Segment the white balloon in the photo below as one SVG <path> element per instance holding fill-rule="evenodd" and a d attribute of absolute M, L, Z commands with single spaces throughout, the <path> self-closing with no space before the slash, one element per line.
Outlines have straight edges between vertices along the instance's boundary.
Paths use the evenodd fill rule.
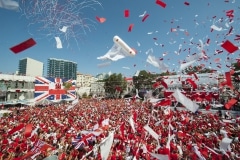
<path fill-rule="evenodd" d="M 115 43 L 121 47 L 125 52 L 129 53 L 129 55 L 134 56 L 136 55 L 134 54 L 136 54 L 134 50 L 129 47 L 120 37 L 116 35 L 116 36 L 113 37 L 113 39 L 114 43 Z"/>

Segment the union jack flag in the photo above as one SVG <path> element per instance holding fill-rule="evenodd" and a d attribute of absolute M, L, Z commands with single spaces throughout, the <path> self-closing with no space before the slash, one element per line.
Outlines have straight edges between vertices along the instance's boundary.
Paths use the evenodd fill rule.
<path fill-rule="evenodd" d="M 35 91 L 34 95 L 35 99 L 35 102 L 46 99 L 53 101 L 66 100 L 72 100 L 76 99 L 76 94 L 75 87 L 76 81 L 74 80 L 64 80 L 60 78 L 51 78 L 39 77 L 35 77 Z M 63 83 L 70 83 L 73 85 L 70 87 L 71 88 L 65 89 Z"/>

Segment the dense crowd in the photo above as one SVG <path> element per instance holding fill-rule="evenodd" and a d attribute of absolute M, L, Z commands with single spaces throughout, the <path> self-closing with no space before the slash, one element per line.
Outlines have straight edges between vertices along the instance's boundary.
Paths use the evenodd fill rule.
<path fill-rule="evenodd" d="M 230 159 L 235 160 L 240 159 L 240 144 L 239 140 L 240 136 L 240 118 L 231 118 L 231 115 L 224 117 L 217 113 L 215 114 L 210 112 L 204 114 L 199 111 L 195 113 L 186 110 L 172 109 L 168 107 L 156 107 L 148 101 L 145 102 L 120 99 L 110 100 L 81 99 L 76 105 L 71 108 L 67 105 L 39 107 L 9 108 L 12 112 L 0 118 L 0 160 L 9 160 L 32 159 L 41 160 L 48 157 L 55 156 L 60 160 L 97 159 L 102 159 L 100 147 L 104 139 L 108 137 L 110 133 L 114 133 L 114 139 L 108 157 L 109 160 L 154 159 L 188 160 L 201 159 L 219 160 Z M 146 129 L 147 125 L 154 133 Z M 157 140 L 153 135 L 158 134 Z M 29 125 L 33 127 L 28 128 Z"/>

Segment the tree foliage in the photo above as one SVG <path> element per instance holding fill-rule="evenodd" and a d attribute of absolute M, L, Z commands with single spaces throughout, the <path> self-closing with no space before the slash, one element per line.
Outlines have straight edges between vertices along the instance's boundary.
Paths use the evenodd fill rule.
<path fill-rule="evenodd" d="M 121 73 L 117 74 L 116 73 L 112 74 L 104 80 L 105 84 L 104 83 L 105 92 L 112 95 L 115 95 L 116 92 L 120 93 L 120 94 L 125 90 L 127 86 L 127 82 L 125 81 L 124 77 Z"/>
<path fill-rule="evenodd" d="M 138 76 L 134 76 L 133 79 L 133 83 L 135 86 L 135 88 L 139 90 L 140 89 L 151 89 L 152 87 L 153 81 L 160 75 L 154 74 L 153 74 L 144 70 L 142 70 L 140 71 Z"/>
<path fill-rule="evenodd" d="M 72 87 L 72 83 L 68 82 L 64 82 L 63 85 L 65 90 L 67 90 L 71 88 Z"/>
<path fill-rule="evenodd" d="M 188 67 L 183 71 L 187 74 L 194 73 L 200 73 L 198 74 L 206 73 L 210 73 L 213 71 L 211 69 L 207 68 L 204 67 L 200 65 L 201 66 L 192 66 L 194 67 L 190 66 Z"/>
<path fill-rule="evenodd" d="M 240 72 L 236 72 L 239 71 L 240 71 L 240 63 L 236 62 L 238 63 L 233 63 L 232 66 L 234 68 L 235 74 L 234 72 L 233 77 L 234 83 L 238 83 L 239 85 L 240 79 Z"/>
<path fill-rule="evenodd" d="M 82 96 L 82 98 L 87 98 L 88 97 L 86 92 L 84 92 Z"/>

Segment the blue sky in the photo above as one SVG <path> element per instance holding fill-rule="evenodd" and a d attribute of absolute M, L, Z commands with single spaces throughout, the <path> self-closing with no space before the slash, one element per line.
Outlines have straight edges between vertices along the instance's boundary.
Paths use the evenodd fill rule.
<path fill-rule="evenodd" d="M 163 62 L 169 66 L 170 71 L 179 71 L 180 62 L 184 61 L 188 54 L 199 53 L 197 46 L 201 40 L 204 44 L 204 49 L 209 59 L 199 61 L 193 65 L 198 65 L 202 64 L 213 69 L 218 69 L 221 73 L 230 69 L 225 66 L 229 64 L 229 59 L 233 61 L 239 57 L 239 51 L 230 54 L 221 47 L 220 43 L 226 40 L 230 40 L 234 45 L 239 46 L 239 41 L 234 41 L 235 35 L 240 35 L 239 30 L 239 18 L 240 4 L 232 0 L 166 0 L 162 0 L 168 5 L 164 8 L 156 4 L 154 0 L 123 0 L 119 1 L 111 0 L 102 0 L 100 5 L 87 6 L 84 8 L 72 13 L 70 3 L 61 5 L 69 7 L 58 12 L 55 19 L 46 18 L 51 11 L 40 10 L 38 15 L 36 16 L 37 9 L 32 7 L 33 2 L 41 2 L 41 0 L 34 1 L 28 0 L 25 5 L 19 2 L 20 10 L 12 10 L 0 8 L 0 19 L 1 23 L 0 36 L 0 72 L 7 73 L 14 73 L 18 67 L 18 61 L 23 58 L 28 57 L 44 62 L 46 73 L 47 58 L 56 58 L 70 60 L 78 63 L 78 71 L 82 73 L 95 75 L 102 72 L 122 73 L 128 77 L 133 75 L 138 70 L 146 70 L 151 72 L 162 73 L 159 69 L 154 67 L 146 62 L 148 54 L 150 54 L 158 58 L 163 58 Z M 66 20 L 62 15 L 67 12 L 74 14 L 79 13 L 79 17 L 78 21 L 84 20 L 85 26 L 89 26 L 90 30 L 86 28 L 84 34 L 82 26 L 77 26 L 74 30 L 74 35 L 69 35 L 67 40 L 62 37 L 63 49 L 57 49 L 54 37 L 57 36 L 59 31 L 54 29 L 50 24 L 54 19 L 54 24 L 58 24 Z M 127 57 L 103 67 L 98 67 L 99 64 L 107 63 L 96 58 L 103 55 L 113 46 L 113 38 L 116 34 L 120 37 L 131 47 L 137 50 L 137 55 L 134 57 Z M 13 54 L 9 48 L 22 42 L 32 37 L 38 43 L 34 46 L 18 54 Z M 234 15 L 233 22 L 229 24 L 229 20 L 225 13 L 230 10 L 234 10 Z M 219 27 L 223 27 L 221 31 L 211 31 L 211 24 Z M 145 12 L 150 16 L 143 22 L 139 16 Z M 104 23 L 98 23 L 95 16 L 107 18 Z M 128 9 L 131 15 L 128 18 L 124 17 L 124 10 Z M 128 32 L 128 25 L 134 24 L 131 32 Z M 224 50 L 219 54 L 215 54 L 215 50 Z M 232 25 L 233 29 L 231 34 L 227 35 Z M 150 49 L 154 50 L 152 53 L 145 53 Z M 182 46 L 181 52 L 176 54 L 179 50 L 179 46 Z M 175 32 L 171 32 L 171 28 L 177 29 Z M 217 58 L 221 58 L 219 62 L 214 62 Z M 206 43 L 209 38 L 210 40 L 208 46 Z M 183 3 L 188 1 L 189 5 Z M 68 0 L 58 0 L 63 2 Z M 216 67 L 218 64 L 222 68 Z"/>

